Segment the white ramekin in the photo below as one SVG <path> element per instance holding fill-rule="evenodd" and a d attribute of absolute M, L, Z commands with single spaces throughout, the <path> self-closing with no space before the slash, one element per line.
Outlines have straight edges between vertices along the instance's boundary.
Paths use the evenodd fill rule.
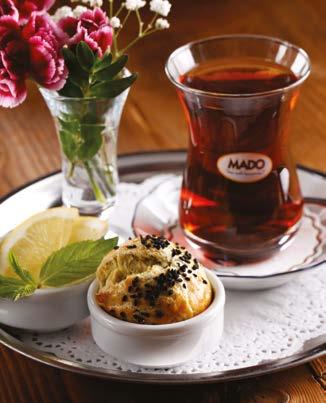
<path fill-rule="evenodd" d="M 208 308 L 200 314 L 190 319 L 172 324 L 156 325 L 145 325 L 126 322 L 111 316 L 98 306 L 95 297 L 98 286 L 96 279 L 91 285 L 88 292 L 88 305 L 91 316 L 92 335 L 97 345 L 105 352 L 122 361 L 141 366 L 156 368 L 173 367 L 195 358 L 200 354 L 211 350 L 216 346 L 222 334 L 224 321 L 225 290 L 222 283 L 215 274 L 207 270 L 205 271 L 214 291 L 214 299 Z"/>
<path fill-rule="evenodd" d="M 92 280 L 88 280 L 81 283 L 74 285 L 57 288 L 38 289 L 34 294 L 16 301 L 8 299 L 0 298 L 0 323 L 10 326 L 26 330 L 40 332 L 50 332 L 60 330 L 70 326 L 88 316 L 89 312 L 87 304 L 87 291 Z"/>

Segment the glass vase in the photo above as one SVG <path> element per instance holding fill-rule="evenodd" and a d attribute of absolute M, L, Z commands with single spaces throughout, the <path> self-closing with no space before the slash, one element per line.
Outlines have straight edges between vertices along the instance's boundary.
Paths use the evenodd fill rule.
<path fill-rule="evenodd" d="M 63 178 L 62 199 L 64 205 L 78 208 L 81 214 L 98 215 L 103 211 L 114 205 L 118 181 L 117 162 L 117 140 L 120 121 L 122 112 L 128 95 L 129 89 L 113 99 L 79 98 L 60 97 L 56 92 L 41 88 L 40 90 L 53 117 L 61 149 Z"/>

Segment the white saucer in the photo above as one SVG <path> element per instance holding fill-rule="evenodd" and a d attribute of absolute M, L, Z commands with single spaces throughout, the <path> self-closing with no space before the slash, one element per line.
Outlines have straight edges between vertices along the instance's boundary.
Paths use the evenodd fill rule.
<path fill-rule="evenodd" d="M 257 290 L 275 287 L 286 283 L 304 271 L 318 266 L 326 260 L 326 239 L 325 235 L 326 213 L 326 207 L 320 199 L 306 203 L 300 228 L 291 243 L 269 259 L 255 263 L 228 266 L 222 265 L 200 254 L 199 250 L 192 248 L 186 240 L 183 233 L 178 224 L 178 204 L 181 181 L 181 177 L 176 175 L 156 176 L 157 183 L 136 203 L 132 224 L 135 235 L 142 235 L 147 233 L 160 234 L 185 246 L 199 259 L 204 266 L 213 270 L 218 274 L 226 288 L 244 290 Z M 309 180 L 309 192 L 315 195 L 314 190 Z M 302 183 L 305 178 L 301 178 Z"/>

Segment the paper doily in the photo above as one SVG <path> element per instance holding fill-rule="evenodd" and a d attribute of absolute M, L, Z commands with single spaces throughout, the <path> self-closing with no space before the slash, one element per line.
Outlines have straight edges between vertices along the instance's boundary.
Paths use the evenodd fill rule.
<path fill-rule="evenodd" d="M 98 368 L 145 373 L 184 374 L 206 373 L 236 369 L 256 365 L 260 363 L 290 356 L 299 351 L 305 344 L 321 337 L 326 340 L 326 264 L 310 272 L 306 272 L 283 287 L 275 288 L 267 291 L 245 292 L 227 291 L 226 298 L 224 333 L 220 343 L 213 352 L 200 357 L 196 360 L 175 368 L 154 370 L 128 365 L 102 352 L 95 344 L 91 335 L 89 319 L 63 331 L 50 334 L 33 334 L 22 332 L 15 332 L 15 336 L 28 345 L 36 349 L 53 354 L 60 358 Z M 133 236 L 131 228 L 133 213 L 133 209 L 142 196 L 157 184 L 157 176 L 139 185 L 133 184 L 120 184 L 116 208 L 110 215 L 111 228 L 120 229 L 124 236 Z"/>

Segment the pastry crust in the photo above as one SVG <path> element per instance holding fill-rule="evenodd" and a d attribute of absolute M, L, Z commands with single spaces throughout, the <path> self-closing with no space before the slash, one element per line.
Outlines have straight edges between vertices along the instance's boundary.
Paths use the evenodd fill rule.
<path fill-rule="evenodd" d="M 96 296 L 98 304 L 111 315 L 130 322 L 146 324 L 163 324 L 179 322 L 193 317 L 205 310 L 211 303 L 213 292 L 203 267 L 183 248 L 161 237 L 148 236 L 127 241 L 124 245 L 110 252 L 103 260 L 97 271 L 97 277 L 99 288 Z"/>

